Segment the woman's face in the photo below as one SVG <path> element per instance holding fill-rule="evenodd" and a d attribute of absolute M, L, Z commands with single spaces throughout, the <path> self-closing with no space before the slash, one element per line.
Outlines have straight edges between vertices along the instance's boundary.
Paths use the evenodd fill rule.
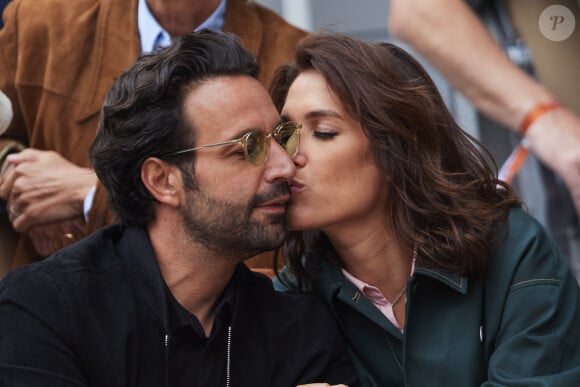
<path fill-rule="evenodd" d="M 383 214 L 382 210 L 386 196 L 386 180 L 375 164 L 369 146 L 369 142 L 359 122 L 348 115 L 335 94 L 330 90 L 324 77 L 312 69 L 300 74 L 291 86 L 281 115 L 286 119 L 297 121 L 303 124 L 300 149 L 294 160 L 298 170 L 291 184 L 292 193 L 287 214 L 289 228 L 293 230 L 318 229 L 326 232 L 364 224 L 382 219 Z"/>

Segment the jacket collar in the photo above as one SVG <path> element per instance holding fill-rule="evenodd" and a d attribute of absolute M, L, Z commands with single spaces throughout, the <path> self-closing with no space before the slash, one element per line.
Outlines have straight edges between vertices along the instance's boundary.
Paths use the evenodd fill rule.
<path fill-rule="evenodd" d="M 166 293 L 167 288 L 160 271 L 156 256 L 146 229 L 138 227 L 134 227 L 130 226 L 126 228 L 119 226 L 123 230 L 122 235 L 116 249 L 120 258 L 127 266 L 127 270 L 132 279 L 132 283 L 136 292 L 138 297 L 149 307 L 151 313 L 158 321 L 162 326 L 166 333 L 168 332 L 167 301 Z"/>
<path fill-rule="evenodd" d="M 431 278 L 452 289 L 462 294 L 466 294 L 468 290 L 468 279 L 466 276 L 462 276 L 455 274 L 447 272 L 441 269 L 436 269 L 421 267 L 417 267 L 415 271 L 415 275 L 422 275 Z"/>
<path fill-rule="evenodd" d="M 423 276 L 431 278 L 452 289 L 462 294 L 466 294 L 468 290 L 468 279 L 466 276 L 462 276 L 447 272 L 441 269 L 424 268 L 418 264 L 413 275 L 415 277 Z M 320 264 L 319 281 L 321 288 L 328 292 L 334 292 L 339 288 L 351 283 L 344 277 L 339 267 L 328 262 L 321 262 Z M 355 289 L 354 284 L 352 287 Z"/>
<path fill-rule="evenodd" d="M 390 331 L 394 335 L 400 335 L 400 332 L 395 329 L 392 325 L 387 323 L 386 317 L 365 297 L 360 292 L 351 282 L 346 279 L 340 270 L 333 271 L 331 275 L 337 277 L 330 287 L 324 290 L 325 292 L 324 297 L 329 304 L 334 306 L 335 300 L 339 300 L 344 304 L 348 305 L 359 312 L 364 315 L 376 324 Z M 338 277 L 343 278 L 340 281 Z"/>
<path fill-rule="evenodd" d="M 328 262 L 321 262 L 319 268 L 317 285 L 327 303 L 333 306 L 336 300 L 338 300 L 363 314 L 377 325 L 382 327 L 397 337 L 401 336 L 401 332 L 387 322 L 386 318 L 366 297 L 362 296 L 357 288 L 349 281 L 344 276 L 339 267 Z M 462 294 L 466 294 L 468 289 L 468 281 L 467 277 L 460 276 L 436 269 L 428 269 L 423 267 L 417 266 L 412 278 L 428 277 Z"/>

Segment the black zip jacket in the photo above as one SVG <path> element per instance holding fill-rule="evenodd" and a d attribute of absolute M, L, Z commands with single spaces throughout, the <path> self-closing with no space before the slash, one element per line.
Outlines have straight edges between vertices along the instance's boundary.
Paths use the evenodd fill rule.
<path fill-rule="evenodd" d="M 38 263 L 26 266 L 11 273 L 0 283 L 0 386 L 177 386 L 288 387 L 311 382 L 344 383 L 354 387 L 354 370 L 335 321 L 323 302 L 312 296 L 274 292 L 270 279 L 251 272 L 241 263 L 219 301 L 213 330 L 209 338 L 195 336 L 197 319 L 192 314 L 192 327 L 187 329 L 187 318 L 179 318 L 187 314 L 172 297 L 163 280 L 147 233 L 145 229 L 110 226 Z"/>

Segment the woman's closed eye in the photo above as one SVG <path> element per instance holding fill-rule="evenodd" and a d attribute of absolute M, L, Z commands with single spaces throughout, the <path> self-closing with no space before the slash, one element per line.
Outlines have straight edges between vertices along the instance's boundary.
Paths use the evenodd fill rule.
<path fill-rule="evenodd" d="M 322 140 L 328 140 L 333 138 L 339 134 L 335 131 L 323 130 L 316 130 L 312 132 L 314 136 L 315 137 Z"/>

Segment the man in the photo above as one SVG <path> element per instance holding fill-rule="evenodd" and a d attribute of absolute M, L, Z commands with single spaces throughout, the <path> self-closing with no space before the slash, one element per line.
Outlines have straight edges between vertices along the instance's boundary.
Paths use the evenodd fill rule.
<path fill-rule="evenodd" d="M 178 38 L 169 48 L 144 56 L 115 81 L 101 110 L 98 133 L 90 151 L 93 165 L 122 224 L 103 228 L 85 239 L 62 250 L 49 259 L 13 271 L 0 284 L 0 385 L 163 386 L 294 386 L 307 382 L 352 383 L 353 370 L 333 317 L 319 300 L 306 295 L 274 293 L 270 279 L 250 271 L 240 262 L 256 253 L 278 247 L 286 236 L 283 220 L 295 169 L 291 159 L 299 149 L 300 124 L 281 121 L 266 90 L 256 78 L 258 66 L 252 55 L 243 49 L 234 35 L 205 30 Z"/>
<path fill-rule="evenodd" d="M 19 266 L 38 260 L 112 221 L 113 216 L 107 207 L 106 196 L 96 177 L 88 168 L 87 150 L 96 130 L 97 115 L 110 83 L 142 53 L 167 44 L 173 38 L 201 27 L 232 32 L 240 36 L 245 47 L 257 57 L 261 68 L 260 81 L 266 86 L 277 67 L 289 59 L 297 42 L 306 33 L 292 26 L 270 10 L 247 0 L 88 0 L 72 3 L 68 0 L 13 0 L 5 10 L 5 26 L 0 32 L 0 87 L 13 102 L 15 111 L 13 123 L 4 136 L 0 137 L 0 150 L 13 146 L 11 153 L 21 150 L 15 144 L 25 145 L 29 148 L 0 161 L 9 163 L 0 190 L 0 198 L 6 201 L 10 220 L 14 229 L 22 233 L 13 266 Z M 271 267 L 269 255 L 252 262 L 251 267 Z"/>

